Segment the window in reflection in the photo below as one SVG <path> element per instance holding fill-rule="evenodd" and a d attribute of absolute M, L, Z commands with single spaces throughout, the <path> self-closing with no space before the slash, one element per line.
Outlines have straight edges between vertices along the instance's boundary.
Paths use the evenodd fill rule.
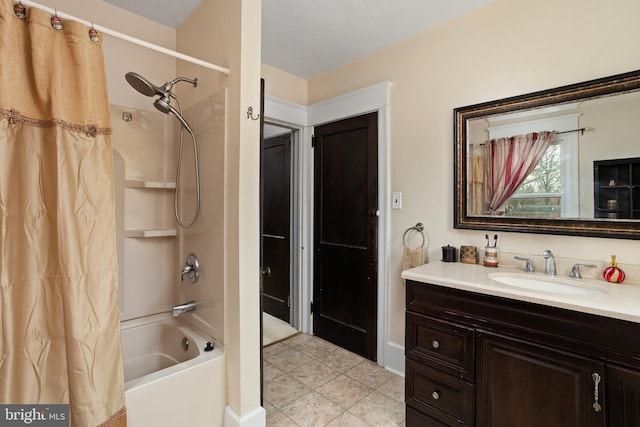
<path fill-rule="evenodd" d="M 562 216 L 563 183 L 561 147 L 560 142 L 554 141 L 547 149 L 539 163 L 505 204 L 505 215 L 520 217 L 555 218 Z"/>

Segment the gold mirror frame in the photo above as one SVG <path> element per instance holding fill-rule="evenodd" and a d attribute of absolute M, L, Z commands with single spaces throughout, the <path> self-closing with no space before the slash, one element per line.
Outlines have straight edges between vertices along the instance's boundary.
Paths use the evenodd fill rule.
<path fill-rule="evenodd" d="M 640 70 L 631 72 L 508 98 L 454 109 L 454 229 L 469 229 L 567 235 L 626 239 L 640 239 L 640 221 L 600 219 L 553 219 L 477 216 L 468 216 L 467 179 L 467 125 L 469 120 L 536 108 L 635 91 L 640 89 Z"/>

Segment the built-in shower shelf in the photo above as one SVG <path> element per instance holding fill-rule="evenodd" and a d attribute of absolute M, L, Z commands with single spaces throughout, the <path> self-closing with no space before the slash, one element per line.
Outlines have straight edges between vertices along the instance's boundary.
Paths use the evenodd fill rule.
<path fill-rule="evenodd" d="M 128 238 L 146 238 L 169 237 L 174 237 L 178 234 L 176 229 L 131 229 L 126 231 L 125 229 L 124 236 Z"/>
<path fill-rule="evenodd" d="M 131 180 L 125 180 L 125 187 L 130 188 L 155 189 L 175 189 L 175 182 L 165 182 L 153 181 Z"/>

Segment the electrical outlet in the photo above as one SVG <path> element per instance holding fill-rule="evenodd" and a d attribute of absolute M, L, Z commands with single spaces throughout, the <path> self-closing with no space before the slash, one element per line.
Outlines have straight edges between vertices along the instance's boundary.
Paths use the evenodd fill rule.
<path fill-rule="evenodd" d="M 402 209 L 402 192 L 393 192 L 392 195 L 392 208 L 395 209 Z"/>

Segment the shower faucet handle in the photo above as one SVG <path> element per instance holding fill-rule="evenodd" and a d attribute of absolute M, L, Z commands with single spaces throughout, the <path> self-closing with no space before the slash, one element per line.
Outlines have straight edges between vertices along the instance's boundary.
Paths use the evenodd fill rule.
<path fill-rule="evenodd" d="M 183 282 L 184 280 L 184 276 L 186 275 L 191 283 L 196 283 L 199 278 L 199 263 L 195 254 L 191 253 L 187 256 L 185 265 L 182 268 L 180 274 L 180 281 Z"/>

